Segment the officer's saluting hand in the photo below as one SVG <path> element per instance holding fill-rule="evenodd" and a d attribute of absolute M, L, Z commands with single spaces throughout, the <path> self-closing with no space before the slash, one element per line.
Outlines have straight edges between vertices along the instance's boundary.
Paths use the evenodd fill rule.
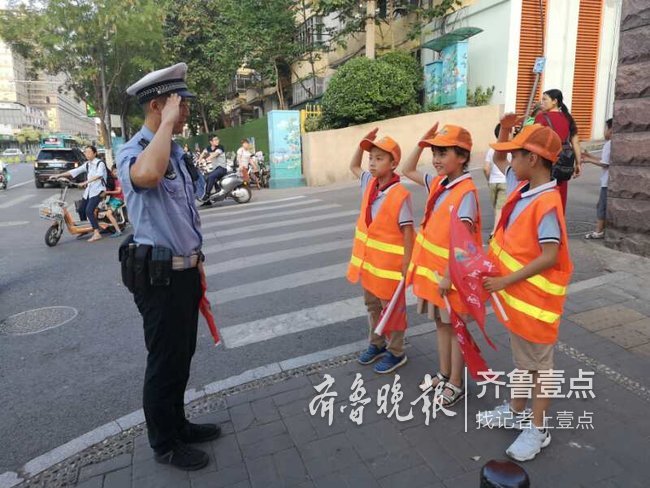
<path fill-rule="evenodd" d="M 117 164 L 134 232 L 120 247 L 123 283 L 134 293 L 134 300 L 143 318 L 145 344 L 148 352 L 143 393 L 143 403 L 150 444 L 155 453 L 156 461 L 186 470 L 201 469 L 209 463 L 208 454 L 187 445 L 217 439 L 221 429 L 215 424 L 193 424 L 187 421 L 184 411 L 184 392 L 189 378 L 190 366 L 196 345 L 199 304 L 201 296 L 202 238 L 199 214 L 195 202 L 201 181 L 196 171 L 183 158 L 183 149 L 171 139 L 173 135 L 181 133 L 189 115 L 188 100 L 194 97 L 185 83 L 186 63 L 179 64 L 150 73 L 127 89 L 127 93 L 136 96 L 144 111 L 145 119 L 143 127 L 120 149 Z"/>

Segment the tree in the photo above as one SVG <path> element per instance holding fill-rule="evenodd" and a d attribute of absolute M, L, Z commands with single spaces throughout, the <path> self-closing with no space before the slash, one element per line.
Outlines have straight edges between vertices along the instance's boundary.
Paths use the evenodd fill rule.
<path fill-rule="evenodd" d="M 374 19 L 377 25 L 390 25 L 395 18 L 406 16 L 412 20 L 409 22 L 408 39 L 415 39 L 420 36 L 424 27 L 433 20 L 449 14 L 462 4 L 462 0 L 443 0 L 435 2 L 424 0 L 414 2 L 410 0 L 377 0 L 378 7 Z M 315 13 L 325 16 L 333 13 L 340 26 L 329 31 L 334 44 L 344 45 L 348 36 L 363 32 L 368 18 L 365 2 L 357 0 L 313 0 L 313 8 Z"/>
<path fill-rule="evenodd" d="M 331 79 L 328 89 L 322 98 L 323 124 L 328 127 L 337 128 L 385 119 L 418 112 L 417 95 L 408 72 L 398 67 L 382 61 L 361 57 L 353 59 L 341 67 Z"/>
<path fill-rule="evenodd" d="M 45 3 L 34 0 L 13 10 L 6 10 L 0 13 L 0 36 L 20 54 L 30 61 L 33 70 L 42 70 L 52 75 L 63 73 L 68 77 L 64 88 L 72 90 L 82 100 L 96 108 L 101 121 L 102 135 L 107 147 L 111 145 L 110 130 L 111 96 L 118 86 L 122 92 L 127 82 L 125 75 L 140 71 L 159 61 L 161 53 L 157 49 L 162 40 L 160 7 L 152 0 L 51 0 Z"/>

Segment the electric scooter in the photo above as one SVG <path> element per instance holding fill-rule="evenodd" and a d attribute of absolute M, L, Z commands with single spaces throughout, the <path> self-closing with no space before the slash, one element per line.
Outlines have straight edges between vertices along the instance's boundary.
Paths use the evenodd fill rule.
<path fill-rule="evenodd" d="M 59 178 L 55 181 L 60 184 L 60 193 L 58 197 L 51 197 L 44 201 L 39 208 L 39 216 L 44 219 L 54 221 L 45 233 L 45 242 L 47 246 L 52 247 L 56 245 L 62 236 L 64 228 L 64 223 L 70 234 L 79 236 L 92 233 L 94 228 L 88 223 L 74 220 L 66 204 L 66 196 L 70 187 L 79 187 L 79 185 L 65 178 Z M 120 230 L 126 225 L 126 220 L 122 211 L 119 208 L 114 214 Z M 100 230 L 112 229 L 112 225 L 106 218 L 98 219 Z"/>

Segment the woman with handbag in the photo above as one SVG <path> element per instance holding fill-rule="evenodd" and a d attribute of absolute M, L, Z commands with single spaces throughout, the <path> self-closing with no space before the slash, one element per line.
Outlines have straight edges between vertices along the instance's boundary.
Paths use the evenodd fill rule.
<path fill-rule="evenodd" d="M 75 178 L 82 173 L 87 173 L 87 179 L 79 185 L 85 188 L 79 213 L 82 220 L 88 219 L 94 231 L 92 236 L 87 242 L 95 242 L 102 238 L 95 211 L 102 198 L 102 193 L 106 191 L 107 171 L 106 163 L 105 163 L 97 157 L 97 149 L 93 146 L 87 146 L 84 151 L 87 161 L 79 167 L 56 176 L 57 177 L 70 177 Z"/>
<path fill-rule="evenodd" d="M 581 175 L 581 150 L 579 142 L 577 125 L 563 101 L 563 93 L 557 89 L 550 89 L 543 93 L 541 104 L 542 111 L 535 118 L 534 122 L 552 128 L 564 143 L 558 162 L 554 167 L 553 176 L 557 181 L 562 200 L 563 207 L 565 214 L 568 189 L 568 181 Z"/>

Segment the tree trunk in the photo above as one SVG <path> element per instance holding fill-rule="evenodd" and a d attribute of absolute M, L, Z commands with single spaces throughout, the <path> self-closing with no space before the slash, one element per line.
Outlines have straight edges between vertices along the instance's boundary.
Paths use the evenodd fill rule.
<path fill-rule="evenodd" d="M 375 24 L 376 0 L 367 0 L 367 8 L 366 31 L 366 57 L 370 59 L 375 59 Z"/>
<path fill-rule="evenodd" d="M 278 66 L 276 60 L 274 60 L 274 67 L 276 78 L 276 93 L 277 93 L 280 110 L 286 110 L 285 100 L 282 91 L 279 72 Z"/>

